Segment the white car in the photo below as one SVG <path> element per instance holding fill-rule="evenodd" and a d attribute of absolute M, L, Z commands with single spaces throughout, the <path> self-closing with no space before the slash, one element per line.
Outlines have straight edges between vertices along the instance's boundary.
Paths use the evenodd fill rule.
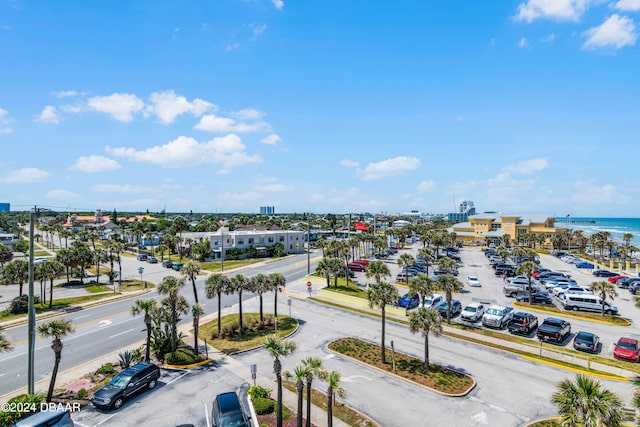
<path fill-rule="evenodd" d="M 467 279 L 466 279 L 468 286 L 473 287 L 480 287 L 481 285 L 479 279 L 475 276 L 467 276 Z"/>
<path fill-rule="evenodd" d="M 482 318 L 484 314 L 485 310 L 484 305 L 479 303 L 474 302 L 464 307 L 461 313 L 460 318 L 465 321 L 476 322 Z"/>
<path fill-rule="evenodd" d="M 424 309 L 425 308 L 429 309 L 431 308 L 435 308 L 442 303 L 442 302 L 446 300 L 442 294 L 433 293 L 431 297 L 426 297 L 423 302 Z"/>

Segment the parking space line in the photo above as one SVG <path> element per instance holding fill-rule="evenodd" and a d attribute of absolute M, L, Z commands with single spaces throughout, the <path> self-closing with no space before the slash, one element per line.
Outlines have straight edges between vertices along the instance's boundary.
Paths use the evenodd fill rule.
<path fill-rule="evenodd" d="M 205 414 L 206 426 L 207 427 L 211 426 L 211 422 L 209 418 L 209 416 L 207 404 L 206 402 L 203 402 L 204 410 Z"/>
<path fill-rule="evenodd" d="M 99 426 L 112 418 L 116 415 L 117 415 L 117 413 L 113 413 L 115 414 L 112 414 L 105 419 L 94 425 L 93 427 L 95 427 Z"/>

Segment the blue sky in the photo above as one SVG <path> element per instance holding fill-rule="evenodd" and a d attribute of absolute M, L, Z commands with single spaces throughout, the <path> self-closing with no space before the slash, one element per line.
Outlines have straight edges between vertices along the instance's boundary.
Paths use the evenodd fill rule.
<path fill-rule="evenodd" d="M 463 200 L 473 200 L 478 211 L 583 216 L 637 216 L 640 209 L 640 162 L 639 51 L 640 0 L 412 1 L 385 2 L 316 0 L 102 1 L 48 1 L 0 0 L 0 200 L 21 211 L 35 204 L 61 210 L 105 210 L 134 211 L 255 212 L 263 205 L 274 205 L 277 212 L 450 212 Z"/>

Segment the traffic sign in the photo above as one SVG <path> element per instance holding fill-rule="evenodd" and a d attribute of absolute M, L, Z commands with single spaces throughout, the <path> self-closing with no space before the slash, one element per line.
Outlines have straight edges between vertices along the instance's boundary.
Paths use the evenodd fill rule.
<path fill-rule="evenodd" d="M 306 283 L 307 287 L 311 287 L 312 285 L 312 283 L 313 282 L 309 281 Z"/>
<path fill-rule="evenodd" d="M 144 267 L 138 267 L 138 271 L 140 275 L 141 274 L 144 272 Z"/>

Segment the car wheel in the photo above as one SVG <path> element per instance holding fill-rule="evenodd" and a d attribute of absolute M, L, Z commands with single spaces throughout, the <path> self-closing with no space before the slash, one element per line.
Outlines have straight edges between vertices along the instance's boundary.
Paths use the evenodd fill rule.
<path fill-rule="evenodd" d="M 150 389 L 150 390 L 154 388 L 155 388 L 156 384 L 157 384 L 155 379 L 152 379 L 148 384 L 148 389 Z"/>
<path fill-rule="evenodd" d="M 517 294 L 514 292 L 512 292 L 509 296 L 513 298 L 515 298 Z"/>
<path fill-rule="evenodd" d="M 113 407 L 114 409 L 118 409 L 123 405 L 124 401 L 125 400 L 121 397 L 118 397 L 113 403 Z"/>
<path fill-rule="evenodd" d="M 572 309 L 572 311 L 578 311 L 578 307 L 576 306 L 574 306 L 570 309 Z"/>

